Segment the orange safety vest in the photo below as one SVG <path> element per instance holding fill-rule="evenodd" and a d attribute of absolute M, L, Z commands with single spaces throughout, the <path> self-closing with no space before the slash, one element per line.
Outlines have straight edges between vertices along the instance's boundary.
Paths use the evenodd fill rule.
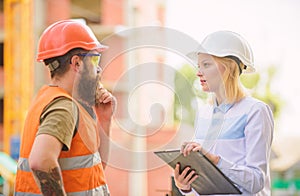
<path fill-rule="evenodd" d="M 44 86 L 39 92 L 34 103 L 29 110 L 25 123 L 20 148 L 20 157 L 18 161 L 18 166 L 15 187 L 15 196 L 42 195 L 34 179 L 28 163 L 28 159 L 40 122 L 40 117 L 45 107 L 56 98 L 64 96 L 73 100 L 79 110 L 79 121 L 76 133 L 72 140 L 70 151 L 61 151 L 58 161 L 62 172 L 62 176 L 65 190 L 68 196 L 93 195 L 105 196 L 109 194 L 99 153 L 98 148 L 100 144 L 100 140 L 96 121 L 89 115 L 87 111 L 62 89 L 58 87 L 54 87 Z"/>

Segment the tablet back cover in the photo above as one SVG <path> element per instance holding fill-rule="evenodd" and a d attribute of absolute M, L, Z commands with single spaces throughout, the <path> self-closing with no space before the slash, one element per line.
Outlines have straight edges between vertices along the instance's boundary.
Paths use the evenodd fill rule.
<path fill-rule="evenodd" d="M 181 167 L 181 171 L 188 166 L 195 170 L 198 175 L 198 177 L 191 185 L 195 191 L 202 195 L 223 194 L 241 194 L 240 190 L 233 184 L 231 180 L 224 175 L 215 165 L 208 160 L 208 158 L 199 152 L 191 152 L 188 156 L 184 157 L 179 150 L 169 150 L 167 151 L 159 151 L 153 152 L 160 158 L 167 163 L 174 169 L 177 163 L 180 163 Z"/>

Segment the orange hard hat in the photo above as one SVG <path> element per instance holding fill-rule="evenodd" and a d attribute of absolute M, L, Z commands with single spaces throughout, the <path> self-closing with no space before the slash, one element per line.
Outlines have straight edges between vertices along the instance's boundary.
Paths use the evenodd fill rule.
<path fill-rule="evenodd" d="M 63 20 L 55 23 L 51 25 L 47 28 L 45 30 L 42 34 L 39 41 L 38 48 L 37 61 L 43 61 L 46 59 L 54 57 L 63 55 L 72 49 L 77 48 L 82 48 L 86 50 L 97 50 L 99 53 L 109 47 L 103 45 L 99 42 L 90 28 L 86 25 L 74 20 Z"/>

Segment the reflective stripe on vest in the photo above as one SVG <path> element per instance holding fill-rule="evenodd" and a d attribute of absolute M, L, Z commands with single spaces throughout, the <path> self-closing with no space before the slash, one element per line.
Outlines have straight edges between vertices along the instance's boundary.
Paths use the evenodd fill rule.
<path fill-rule="evenodd" d="M 62 89 L 58 87 L 54 87 L 44 86 L 38 93 L 35 100 L 29 110 L 26 119 L 22 136 L 20 150 L 20 157 L 22 157 L 18 163 L 18 168 L 16 176 L 15 191 L 20 195 L 41 195 L 40 191 L 34 179 L 33 174 L 29 167 L 28 158 L 40 124 L 40 118 L 38 118 L 42 113 L 45 107 L 55 99 L 58 97 L 65 97 L 71 99 L 77 106 L 79 110 L 79 117 L 77 134 L 72 139 L 72 147 L 67 151 L 62 151 L 59 156 L 58 161 L 60 166 L 64 187 L 69 196 L 69 193 L 81 195 L 99 195 L 98 188 L 106 184 L 105 176 L 100 157 L 98 153 L 98 149 L 100 145 L 100 140 L 97 123 L 100 123 L 92 118 L 84 108 Z M 100 195 L 108 195 L 104 193 Z"/>
<path fill-rule="evenodd" d="M 58 160 L 61 170 L 70 170 L 75 169 L 88 168 L 96 165 L 101 163 L 101 159 L 99 153 L 97 152 L 91 155 L 86 155 L 69 158 L 59 158 Z M 29 172 L 31 171 L 29 166 L 28 159 L 24 158 L 19 158 L 18 165 L 18 167 L 20 170 Z"/>
<path fill-rule="evenodd" d="M 79 192 L 67 193 L 67 196 L 108 196 L 111 194 L 108 192 L 108 188 L 107 185 L 103 185 L 101 186 L 100 186 L 91 190 Z M 20 192 L 16 192 L 15 194 L 14 192 L 14 196 L 41 196 L 41 194 L 24 193 Z"/>

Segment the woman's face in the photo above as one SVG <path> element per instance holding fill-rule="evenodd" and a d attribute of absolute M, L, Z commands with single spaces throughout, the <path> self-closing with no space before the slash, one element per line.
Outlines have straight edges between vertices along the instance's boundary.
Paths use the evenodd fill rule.
<path fill-rule="evenodd" d="M 212 92 L 216 93 L 221 91 L 220 90 L 224 89 L 224 85 L 223 81 L 222 76 L 225 70 L 224 66 L 223 66 L 214 59 L 212 55 L 206 54 L 199 54 L 198 57 L 198 70 L 197 75 L 200 79 L 200 81 L 203 91 L 208 92 Z"/>

